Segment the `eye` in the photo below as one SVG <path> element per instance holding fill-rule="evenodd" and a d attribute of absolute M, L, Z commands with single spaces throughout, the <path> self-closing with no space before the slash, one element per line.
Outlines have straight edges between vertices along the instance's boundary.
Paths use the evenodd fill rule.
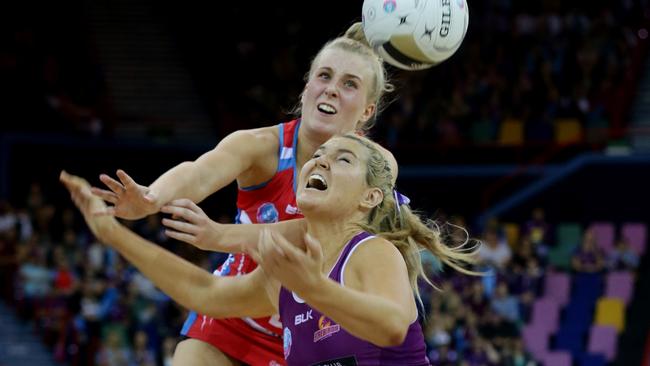
<path fill-rule="evenodd" d="M 347 157 L 343 156 L 344 157 L 339 157 L 338 159 L 339 161 L 343 161 L 349 164 L 351 163 L 351 159 Z"/>
<path fill-rule="evenodd" d="M 351 80 L 347 80 L 346 82 L 345 80 L 345 86 L 349 88 L 357 89 L 358 87 L 357 83 L 355 81 Z"/>
<path fill-rule="evenodd" d="M 329 73 L 325 72 L 321 72 L 319 73 L 318 73 L 317 77 L 321 79 L 328 80 L 330 79 L 330 77 Z"/>

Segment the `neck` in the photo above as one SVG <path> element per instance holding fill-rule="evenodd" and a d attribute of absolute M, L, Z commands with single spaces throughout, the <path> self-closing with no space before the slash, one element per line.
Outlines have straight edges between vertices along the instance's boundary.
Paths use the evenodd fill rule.
<path fill-rule="evenodd" d="M 308 129 L 303 118 L 299 131 L 296 161 L 299 168 L 303 166 L 305 162 L 309 160 L 317 149 L 324 143 L 332 137 L 332 136 L 317 133 Z"/>
<path fill-rule="evenodd" d="M 338 257 L 340 252 L 345 245 L 359 230 L 357 226 L 350 224 L 356 220 L 343 220 L 339 217 L 336 218 L 331 218 L 315 220 L 307 220 L 307 232 L 320 242 L 323 254 L 323 272 L 329 271 Z"/>

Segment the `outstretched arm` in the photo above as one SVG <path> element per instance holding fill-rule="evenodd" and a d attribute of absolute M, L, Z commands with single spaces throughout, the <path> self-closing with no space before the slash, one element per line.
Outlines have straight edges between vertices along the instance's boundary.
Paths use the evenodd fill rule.
<path fill-rule="evenodd" d="M 263 270 L 257 270 L 248 275 L 232 277 L 220 277 L 214 276 L 191 263 L 142 238 L 121 224 L 113 216 L 99 216 L 92 214 L 98 210 L 105 209 L 105 203 L 91 193 L 89 184 L 84 179 L 61 172 L 60 179 L 69 191 L 75 204 L 82 213 L 89 227 L 98 240 L 114 248 L 164 292 L 184 307 L 216 318 L 248 316 L 258 317 L 274 314 L 277 309 L 277 297 L 271 301 L 265 290 L 266 280 Z"/>
<path fill-rule="evenodd" d="M 162 207 L 161 212 L 173 215 L 172 218 L 164 218 L 162 222 L 167 228 L 165 234 L 170 237 L 187 243 L 203 250 L 208 250 L 233 253 L 242 251 L 248 253 L 251 247 L 256 247 L 260 232 L 265 228 L 269 228 L 279 233 L 294 243 L 301 243 L 306 231 L 306 223 L 304 219 L 296 219 L 270 224 L 220 224 L 210 219 L 199 206 L 188 199 L 173 200 L 173 201 Z"/>
<path fill-rule="evenodd" d="M 117 171 L 118 181 L 105 174 L 100 175 L 100 179 L 109 189 L 93 188 L 92 192 L 107 202 L 113 205 L 96 214 L 112 215 L 126 219 L 139 219 L 159 211 L 162 206 L 174 199 L 187 198 L 194 202 L 199 202 L 218 190 L 231 183 L 263 157 L 268 155 L 268 151 L 272 151 L 277 143 L 277 139 L 273 133 L 273 127 L 257 129 L 237 131 L 227 136 L 212 150 L 205 153 L 194 161 L 186 161 L 174 167 L 163 174 L 149 186 L 138 185 L 128 174 L 121 170 Z"/>

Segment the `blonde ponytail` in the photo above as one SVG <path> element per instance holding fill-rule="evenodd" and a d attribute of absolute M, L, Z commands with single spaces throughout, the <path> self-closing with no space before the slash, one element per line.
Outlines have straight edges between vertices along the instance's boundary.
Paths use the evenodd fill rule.
<path fill-rule="evenodd" d="M 393 193 L 394 187 L 392 173 L 389 163 L 372 141 L 362 137 L 347 134 L 344 137 L 356 140 L 368 148 L 369 152 L 366 179 L 368 186 L 381 189 L 384 197 L 381 203 L 371 210 L 365 222 L 358 223 L 361 229 L 384 238 L 394 244 L 402 255 L 406 263 L 410 282 L 413 290 L 419 298 L 417 283 L 418 277 L 422 277 L 428 283 L 435 287 L 429 278 L 427 278 L 422 267 L 420 254 L 421 250 L 428 250 L 442 262 L 452 268 L 462 273 L 473 275 L 482 274 L 468 268 L 477 261 L 477 254 L 480 242 L 468 240 L 460 245 L 453 247 L 448 246 L 442 241 L 439 226 L 432 220 L 423 220 L 405 204 L 398 204 Z"/>
<path fill-rule="evenodd" d="M 364 33 L 363 26 L 361 22 L 355 22 L 348 28 L 344 35 L 344 37 L 357 41 L 372 49 Z"/>

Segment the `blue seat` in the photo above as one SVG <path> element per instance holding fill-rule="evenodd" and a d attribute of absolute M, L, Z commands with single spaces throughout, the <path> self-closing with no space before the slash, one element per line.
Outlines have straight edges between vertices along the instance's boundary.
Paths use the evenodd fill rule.
<path fill-rule="evenodd" d="M 574 280 L 572 296 L 572 299 L 581 300 L 581 299 L 590 300 L 594 303 L 603 293 L 603 276 L 600 274 L 580 273 L 575 275 Z"/>
<path fill-rule="evenodd" d="M 587 331 L 593 322 L 594 307 L 594 303 L 586 300 L 572 300 L 567 306 L 564 311 L 562 325 L 563 329 L 565 327 L 577 329 L 580 329 L 583 333 Z"/>
<path fill-rule="evenodd" d="M 564 350 L 570 352 L 575 360 L 583 354 L 585 349 L 585 336 L 586 332 L 585 329 L 580 326 L 571 326 L 563 324 L 556 334 L 554 341 L 554 350 Z"/>
<path fill-rule="evenodd" d="M 580 356 L 578 364 L 580 366 L 605 366 L 606 364 L 606 360 L 604 355 L 598 354 L 597 354 L 586 353 L 581 356 Z"/>

